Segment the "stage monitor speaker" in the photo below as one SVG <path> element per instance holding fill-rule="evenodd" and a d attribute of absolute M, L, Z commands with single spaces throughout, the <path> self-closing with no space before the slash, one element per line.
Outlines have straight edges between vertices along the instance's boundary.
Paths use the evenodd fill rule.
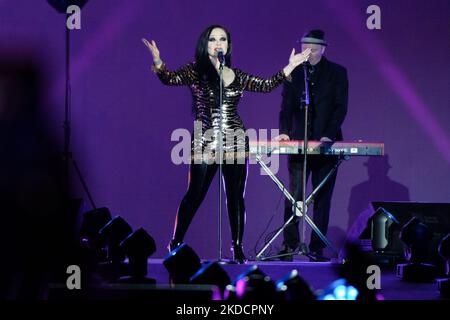
<path fill-rule="evenodd" d="M 393 216 L 399 223 L 392 224 L 393 228 L 390 235 L 388 248 L 391 253 L 399 256 L 403 255 L 403 244 L 399 237 L 401 228 L 410 220 L 414 217 L 416 217 L 429 227 L 433 235 L 429 250 L 429 261 L 441 265 L 443 262 L 439 256 L 437 250 L 439 242 L 444 236 L 450 232 L 450 203 L 436 203 L 414 202 L 388 202 L 374 201 L 372 205 L 374 213 L 381 209 L 385 210 Z M 360 238 L 366 238 L 371 235 L 371 220 L 370 218 L 367 227 L 362 233 Z"/>

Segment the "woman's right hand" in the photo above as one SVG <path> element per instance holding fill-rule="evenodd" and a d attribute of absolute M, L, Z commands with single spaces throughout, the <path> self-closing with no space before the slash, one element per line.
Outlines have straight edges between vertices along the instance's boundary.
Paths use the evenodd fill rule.
<path fill-rule="evenodd" d="M 153 40 L 150 42 L 144 38 L 142 38 L 142 40 L 143 42 L 150 51 L 152 55 L 154 64 L 158 69 L 162 64 L 162 60 L 160 58 L 160 53 L 158 48 L 154 40 Z"/>
<path fill-rule="evenodd" d="M 291 138 L 287 135 L 285 134 L 281 134 L 273 138 L 274 141 L 289 141 L 290 139 Z"/>

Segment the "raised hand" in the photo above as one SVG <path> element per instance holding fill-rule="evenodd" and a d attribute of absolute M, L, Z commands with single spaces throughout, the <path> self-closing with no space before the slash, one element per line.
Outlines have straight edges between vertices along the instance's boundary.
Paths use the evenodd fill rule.
<path fill-rule="evenodd" d="M 144 38 L 142 38 L 142 40 L 145 45 L 150 51 L 152 55 L 155 66 L 158 67 L 162 64 L 162 60 L 160 58 L 160 53 L 158 48 L 154 40 L 153 40 L 150 42 Z"/>
<path fill-rule="evenodd" d="M 308 60 L 311 53 L 311 49 L 309 48 L 305 49 L 303 52 L 296 54 L 295 53 L 295 48 L 294 48 L 291 53 L 290 57 L 289 58 L 289 64 L 295 68 L 296 67 L 302 63 Z"/>
<path fill-rule="evenodd" d="M 299 65 L 304 62 L 308 60 L 311 53 L 311 49 L 309 48 L 308 48 L 302 52 L 297 54 L 295 54 L 295 48 L 294 48 L 291 53 L 289 59 L 289 63 L 283 70 L 286 76 L 289 76 L 292 71 Z"/>

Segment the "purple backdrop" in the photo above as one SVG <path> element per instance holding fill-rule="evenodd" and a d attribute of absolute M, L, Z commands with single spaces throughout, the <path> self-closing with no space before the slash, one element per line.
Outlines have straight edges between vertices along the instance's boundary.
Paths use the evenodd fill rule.
<path fill-rule="evenodd" d="M 207 25 L 219 23 L 228 27 L 232 34 L 234 47 L 233 64 L 246 71 L 263 76 L 270 76 L 286 64 L 290 51 L 305 30 L 318 27 L 325 30 L 329 45 L 325 56 L 347 67 L 349 76 L 349 112 L 343 127 L 345 140 L 383 141 L 389 156 L 383 159 L 354 158 L 341 166 L 332 205 L 329 234 L 332 241 L 339 246 L 349 227 L 372 200 L 407 200 L 431 202 L 449 202 L 450 178 L 450 89 L 450 2 L 446 0 L 426 1 L 421 0 L 271 1 L 247 1 L 229 0 L 220 5 L 213 1 L 92 0 L 82 9 L 81 30 L 71 31 L 73 151 L 97 205 L 109 207 L 114 214 L 120 214 L 135 228 L 142 226 L 154 237 L 158 245 L 157 258 L 165 255 L 177 207 L 186 189 L 188 166 L 171 164 L 171 149 L 176 143 L 169 139 L 174 128 L 192 128 L 191 101 L 188 88 L 163 86 L 150 70 L 151 56 L 140 40 L 143 36 L 157 41 L 163 59 L 172 69 L 192 60 L 198 35 Z M 61 138 L 64 106 L 64 38 L 65 16 L 56 12 L 46 1 L 0 1 L 0 51 L 36 52 L 47 59 L 48 101 L 46 112 Z M 244 242 L 246 251 L 252 251 L 260 235 L 282 225 L 283 200 L 277 188 L 269 178 L 259 174 L 259 167 L 252 165 L 249 172 L 246 195 L 247 221 Z M 217 228 L 218 185 L 217 176 L 185 239 L 204 258 L 216 258 L 218 253 Z M 277 128 L 281 97 L 279 88 L 270 94 L 246 93 L 240 105 L 240 114 L 248 128 Z M 368 30 L 366 8 L 373 3 L 381 7 L 381 30 Z M 223 225 L 224 256 L 229 256 L 230 237 L 227 216 L 224 210 Z M 283 158 L 278 177 L 287 183 L 286 163 Z M 82 188 L 77 195 L 86 198 Z"/>

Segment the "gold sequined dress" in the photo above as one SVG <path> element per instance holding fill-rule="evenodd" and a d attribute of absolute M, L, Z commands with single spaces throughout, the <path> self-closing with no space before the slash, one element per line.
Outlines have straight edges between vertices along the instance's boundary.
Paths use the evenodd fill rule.
<path fill-rule="evenodd" d="M 164 64 L 158 69 L 153 68 L 163 84 L 175 86 L 189 86 L 193 99 L 193 108 L 195 116 L 194 129 L 191 152 L 194 156 L 207 154 L 213 156 L 219 150 L 220 132 L 222 132 L 222 150 L 225 157 L 230 156 L 234 157 L 238 154 L 248 154 L 248 140 L 245 135 L 245 127 L 238 113 L 238 105 L 244 91 L 262 92 L 267 93 L 279 86 L 286 78 L 282 70 L 266 80 L 262 78 L 248 74 L 236 68 L 232 68 L 235 75 L 233 82 L 223 88 L 223 99 L 221 109 L 220 104 L 219 84 L 200 79 L 195 63 L 189 63 L 174 71 L 168 70 Z"/>

